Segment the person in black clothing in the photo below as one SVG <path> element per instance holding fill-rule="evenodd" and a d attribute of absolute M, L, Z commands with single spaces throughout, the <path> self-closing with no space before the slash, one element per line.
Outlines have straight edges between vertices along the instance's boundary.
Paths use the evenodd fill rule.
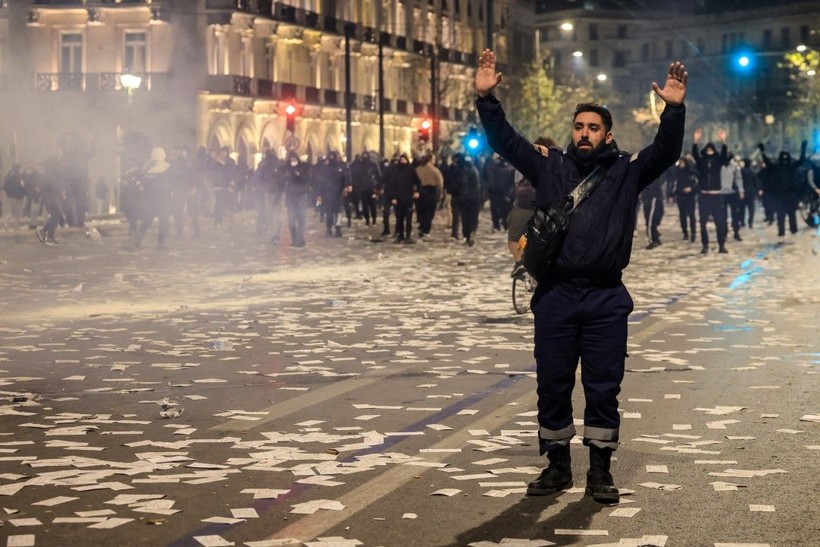
<path fill-rule="evenodd" d="M 475 245 L 475 236 L 478 226 L 478 220 L 482 198 L 482 190 L 479 172 L 473 164 L 473 159 L 460 153 L 454 155 L 454 162 L 451 168 L 452 186 L 459 189 L 459 194 L 457 199 L 461 220 L 464 243 L 469 246 Z"/>
<path fill-rule="evenodd" d="M 216 226 L 221 226 L 223 221 L 226 217 L 231 219 L 235 209 L 237 188 L 236 184 L 237 174 L 237 163 L 229 156 L 229 147 L 222 147 L 217 151 L 213 160 L 210 164 L 210 175 L 214 191 L 215 206 L 214 211 L 214 219 Z"/>
<path fill-rule="evenodd" d="M 342 236 L 339 214 L 342 207 L 342 203 L 346 196 L 350 193 L 351 189 L 347 171 L 336 152 L 331 152 L 315 167 L 315 184 L 317 188 L 325 221 L 326 235 L 338 237 Z"/>
<path fill-rule="evenodd" d="M 291 152 L 286 160 L 286 164 L 282 170 L 283 179 L 285 187 L 285 203 L 288 215 L 288 221 L 291 238 L 291 246 L 298 248 L 305 247 L 305 234 L 308 199 L 310 192 L 309 176 L 306 167 L 295 152 Z"/>
<path fill-rule="evenodd" d="M 531 302 L 535 320 L 535 344 L 540 454 L 547 454 L 550 464 L 527 488 L 528 495 L 549 495 L 572 485 L 569 444 L 575 434 L 571 400 L 577 365 L 580 357 L 586 404 L 584 416 L 584 444 L 591 448 L 586 493 L 602 504 L 617 502 L 620 496 L 610 473 L 611 454 L 618 446 L 620 420 L 617 397 L 624 374 L 627 342 L 627 319 L 633 308 L 632 299 L 621 281 L 622 270 L 629 264 L 639 192 L 662 174 L 680 157 L 684 132 L 686 81 L 689 76 L 681 62 L 670 64 L 663 89 L 654 81 L 652 87 L 666 104 L 654 142 L 635 155 L 622 153 L 613 139 L 611 113 L 604 107 L 591 103 L 579 104 L 573 117 L 572 140 L 565 153 L 557 148 L 550 148 L 546 157 L 510 126 L 498 100 L 491 93 L 502 77 L 495 71 L 495 54 L 487 49 L 481 55 L 475 77 L 476 105 L 490 146 L 534 184 L 538 207 L 561 206 L 569 192 L 598 166 L 607 170 L 603 180 L 573 214 L 550 280 L 540 281 Z"/>
<path fill-rule="evenodd" d="M 62 176 L 64 180 L 66 195 L 63 205 L 63 210 L 66 222 L 70 227 L 84 227 L 85 218 L 88 208 L 90 182 L 88 174 L 88 163 L 95 153 L 96 149 L 94 143 L 86 144 L 74 133 L 65 134 L 61 147 L 64 151 Z"/>
<path fill-rule="evenodd" d="M 135 249 L 140 249 L 143 239 L 155 218 L 159 219 L 159 226 L 157 242 L 157 248 L 161 249 L 165 248 L 170 226 L 170 218 L 172 211 L 172 180 L 168 177 L 172 174 L 170 170 L 171 166 L 167 161 L 164 149 L 157 147 L 152 150 L 149 162 L 142 174 L 141 180 L 142 186 L 142 193 L 140 197 L 139 218 L 136 230 L 132 237 L 132 244 Z"/>
<path fill-rule="evenodd" d="M 273 197 L 274 189 L 279 177 L 280 162 L 276 155 L 270 147 L 266 147 L 263 157 L 251 178 L 251 191 L 255 197 L 257 216 L 255 230 L 256 236 L 261 236 L 265 234 L 270 227 L 269 210 L 269 206 L 273 205 Z M 281 190 L 279 193 L 281 198 Z"/>
<path fill-rule="evenodd" d="M 55 237 L 57 228 L 63 220 L 67 195 L 62 176 L 63 170 L 63 153 L 58 148 L 56 154 L 45 161 L 41 195 L 42 203 L 48 214 L 48 218 L 42 228 L 35 229 L 39 240 L 46 245 L 57 245 L 58 243 Z"/>
<path fill-rule="evenodd" d="M 759 142 L 758 147 L 761 152 L 766 171 L 766 175 L 769 179 L 769 188 L 770 196 L 777 222 L 778 237 L 785 237 L 785 220 L 788 216 L 790 233 L 794 234 L 798 232 L 796 215 L 799 193 L 797 182 L 796 172 L 805 161 L 808 143 L 805 139 L 801 144 L 801 153 L 799 158 L 796 162 L 792 162 L 790 153 L 782 150 L 775 165 L 766 154 L 764 144 Z"/>
<path fill-rule="evenodd" d="M 659 178 L 648 186 L 641 192 L 640 196 L 643 206 L 643 211 L 646 227 L 646 232 L 649 242 L 646 249 L 651 250 L 661 245 L 659 227 L 663 217 L 664 211 L 664 194 L 662 185 L 663 181 Z"/>
<path fill-rule="evenodd" d="M 394 207 L 396 220 L 396 228 L 395 243 L 416 243 L 412 236 L 412 218 L 414 202 L 419 198 L 420 186 L 421 182 L 414 167 L 410 163 L 407 155 L 402 153 L 397 164 L 390 166 L 387 171 L 385 181 L 385 194 L 389 203 Z"/>
<path fill-rule="evenodd" d="M 679 213 L 680 224 L 684 241 L 688 239 L 692 242 L 696 240 L 695 212 L 695 199 L 698 182 L 698 177 L 693 160 L 688 157 L 681 157 L 672 171 L 672 195 L 676 201 Z"/>
<path fill-rule="evenodd" d="M 506 160 L 494 154 L 484 165 L 484 175 L 487 182 L 487 189 L 490 205 L 492 226 L 494 231 L 508 228 L 507 219 L 511 206 L 511 200 L 514 193 L 515 183 L 515 171 Z"/>
<path fill-rule="evenodd" d="M 709 250 L 709 238 L 706 224 L 711 216 L 716 226 L 717 238 L 720 253 L 728 253 L 725 245 L 728 233 L 727 218 L 721 184 L 721 168 L 729 162 L 728 151 L 725 143 L 726 135 L 725 129 L 720 131 L 720 137 L 722 144 L 719 155 L 714 144 L 710 142 L 706 144 L 702 151 L 698 149 L 698 144 L 702 135 L 702 129 L 696 129 L 694 133 L 694 141 L 692 147 L 692 152 L 699 175 L 699 188 L 698 203 L 700 222 L 702 248 L 701 253 L 706 254 Z"/>
<path fill-rule="evenodd" d="M 22 212 L 26 195 L 26 181 L 20 163 L 14 163 L 9 172 L 4 179 L 3 188 L 6 198 L 6 202 L 9 206 L 8 210 L 3 211 L 4 215 L 8 216 L 14 221 L 18 220 L 22 217 Z"/>
<path fill-rule="evenodd" d="M 455 155 L 447 159 L 445 159 L 440 167 L 444 181 L 444 186 L 445 194 L 449 196 L 449 204 L 451 216 L 451 236 L 452 240 L 458 240 L 459 228 L 461 224 L 461 197 L 463 190 L 461 186 L 462 180 L 455 176 L 458 168 L 455 164 Z"/>
<path fill-rule="evenodd" d="M 375 225 L 377 213 L 376 198 L 375 191 L 378 184 L 380 175 L 378 165 L 371 161 L 366 157 L 362 155 L 357 155 L 350 167 L 350 175 L 352 187 L 352 192 L 358 196 L 357 203 L 360 208 L 360 214 L 357 213 L 357 218 L 363 215 L 367 226 L 371 226 L 371 221 Z"/>
<path fill-rule="evenodd" d="M 742 218 L 742 224 L 747 226 L 751 229 L 753 226 L 757 198 L 762 192 L 758 176 L 754 171 L 752 167 L 752 160 L 746 157 L 742 161 L 742 166 L 741 173 L 744 192 L 744 199 L 742 205 L 746 212 L 743 216 L 749 219 Z"/>

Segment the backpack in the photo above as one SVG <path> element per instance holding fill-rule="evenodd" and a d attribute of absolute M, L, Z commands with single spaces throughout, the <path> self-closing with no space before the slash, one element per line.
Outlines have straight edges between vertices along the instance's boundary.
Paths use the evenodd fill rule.
<path fill-rule="evenodd" d="M 19 174 L 10 174 L 5 179 L 3 188 L 7 196 L 12 199 L 20 199 L 25 197 L 25 190 L 22 182 L 22 176 Z"/>

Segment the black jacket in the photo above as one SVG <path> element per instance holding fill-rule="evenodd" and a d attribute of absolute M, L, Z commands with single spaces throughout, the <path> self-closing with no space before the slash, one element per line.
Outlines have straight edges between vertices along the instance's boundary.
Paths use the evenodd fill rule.
<path fill-rule="evenodd" d="M 287 164 L 283 167 L 281 172 L 285 187 L 285 194 L 290 197 L 295 197 L 308 196 L 310 189 L 310 183 L 307 166 L 301 162 L 294 166 Z"/>
<path fill-rule="evenodd" d="M 390 166 L 387 170 L 385 185 L 385 194 L 390 201 L 394 199 L 401 204 L 413 204 L 413 194 L 419 191 L 421 182 L 413 166 L 409 164 L 404 164 L 398 163 Z"/>
<path fill-rule="evenodd" d="M 666 106 L 661 116 L 661 122 L 653 143 L 632 156 L 622 153 L 613 156 L 605 177 L 591 195 L 572 214 L 569 229 L 556 264 L 556 279 L 580 280 L 598 285 L 606 285 L 619 282 L 622 270 L 629 264 L 635 224 L 638 193 L 680 158 L 684 133 L 685 106 Z M 538 206 L 542 208 L 561 205 L 568 193 L 583 179 L 573 157 L 557 148 L 551 148 L 548 157 L 544 157 L 532 144 L 516 132 L 508 122 L 498 100 L 491 95 L 475 102 L 490 146 L 535 185 Z"/>
<path fill-rule="evenodd" d="M 672 186 L 671 195 L 679 199 L 693 199 L 698 186 L 698 177 L 697 170 L 687 162 L 684 166 L 674 166 L 670 171 Z"/>
<path fill-rule="evenodd" d="M 712 143 L 707 143 L 702 152 L 698 150 L 696 142 L 692 144 L 692 154 L 695 160 L 699 178 L 699 190 L 704 191 L 717 192 L 721 190 L 721 179 L 720 175 L 721 167 L 729 163 L 728 150 L 725 144 L 722 144 L 719 155 Z M 711 155 L 706 154 L 706 148 L 711 147 L 715 149 L 715 153 Z"/>

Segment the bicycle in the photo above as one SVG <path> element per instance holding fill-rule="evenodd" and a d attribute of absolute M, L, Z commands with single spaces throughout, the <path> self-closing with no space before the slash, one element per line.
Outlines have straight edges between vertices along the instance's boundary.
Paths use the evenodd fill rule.
<path fill-rule="evenodd" d="M 809 189 L 804 191 L 798 202 L 798 211 L 803 219 L 809 227 L 817 227 L 820 223 L 820 198 L 813 189 Z"/>
<path fill-rule="evenodd" d="M 514 310 L 519 314 L 526 314 L 530 309 L 530 303 L 537 284 L 536 280 L 526 271 L 512 277 L 512 299 Z"/>

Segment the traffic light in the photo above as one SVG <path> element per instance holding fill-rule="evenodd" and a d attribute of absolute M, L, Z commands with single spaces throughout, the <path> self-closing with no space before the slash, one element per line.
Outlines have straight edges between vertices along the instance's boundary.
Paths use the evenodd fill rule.
<path fill-rule="evenodd" d="M 296 122 L 296 115 L 297 109 L 294 104 L 291 103 L 286 106 L 285 110 L 286 116 L 286 127 L 288 131 L 295 132 Z"/>
<path fill-rule="evenodd" d="M 419 138 L 420 142 L 425 143 L 429 142 L 432 128 L 432 120 L 426 118 L 421 121 L 419 128 Z"/>
<path fill-rule="evenodd" d="M 753 51 L 745 49 L 734 52 L 730 59 L 730 63 L 732 71 L 738 74 L 742 75 L 751 74 L 755 67 L 756 56 Z"/>
<path fill-rule="evenodd" d="M 472 155 L 477 155 L 483 147 L 483 140 L 476 127 L 471 127 L 463 141 L 464 147 L 467 152 Z"/>

